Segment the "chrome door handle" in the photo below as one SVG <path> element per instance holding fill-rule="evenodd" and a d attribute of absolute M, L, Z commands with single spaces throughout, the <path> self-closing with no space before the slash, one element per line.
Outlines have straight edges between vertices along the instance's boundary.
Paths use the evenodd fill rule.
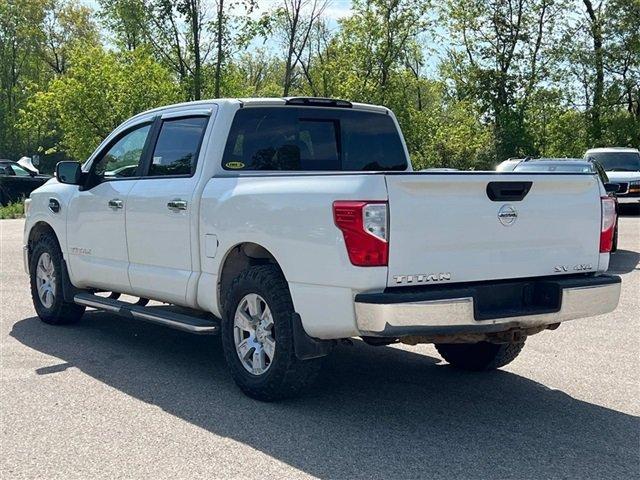
<path fill-rule="evenodd" d="M 108 201 L 108 206 L 113 209 L 122 209 L 124 204 L 123 205 L 123 201 L 118 199 L 113 199 Z"/>
<path fill-rule="evenodd" d="M 173 211 L 186 210 L 187 208 L 187 201 L 182 200 L 178 199 L 168 201 L 167 206 L 168 208 Z"/>

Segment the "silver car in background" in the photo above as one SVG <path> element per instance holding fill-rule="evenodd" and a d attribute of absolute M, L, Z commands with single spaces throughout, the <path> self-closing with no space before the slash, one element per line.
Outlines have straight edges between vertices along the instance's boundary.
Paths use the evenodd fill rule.
<path fill-rule="evenodd" d="M 549 173 L 553 172 L 562 173 L 596 173 L 608 194 L 616 200 L 616 214 L 619 210 L 618 200 L 616 194 L 620 187 L 617 183 L 611 183 L 609 178 L 603 167 L 598 161 L 591 159 L 563 158 L 539 158 L 535 159 L 527 157 L 523 159 L 509 159 L 503 162 L 496 167 L 496 171 L 507 172 L 540 172 Z M 618 235 L 618 219 L 616 216 L 616 224 L 614 234 L 612 252 L 617 251 Z"/>

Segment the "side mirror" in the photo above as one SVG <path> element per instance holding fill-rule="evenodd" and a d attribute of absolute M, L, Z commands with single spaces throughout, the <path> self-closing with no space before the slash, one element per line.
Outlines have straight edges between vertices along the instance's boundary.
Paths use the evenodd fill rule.
<path fill-rule="evenodd" d="M 620 189 L 620 185 L 616 183 L 605 183 L 604 185 L 606 193 L 617 193 Z"/>
<path fill-rule="evenodd" d="M 80 185 L 82 176 L 81 167 L 79 163 L 75 161 L 62 161 L 57 163 L 55 173 L 57 180 L 61 183 L 75 185 Z"/>

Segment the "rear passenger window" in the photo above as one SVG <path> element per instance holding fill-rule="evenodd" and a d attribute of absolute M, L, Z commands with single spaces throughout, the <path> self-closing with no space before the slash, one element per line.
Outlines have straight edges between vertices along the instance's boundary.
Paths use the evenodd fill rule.
<path fill-rule="evenodd" d="M 195 170 L 196 161 L 204 131 L 207 123 L 208 117 L 192 117 L 167 120 L 164 120 L 154 149 L 150 169 L 148 175 L 153 176 L 176 175 L 191 175 Z"/>
<path fill-rule="evenodd" d="M 346 109 L 288 107 L 248 107 L 240 110 L 236 113 L 227 142 L 223 159 L 223 168 L 233 170 L 344 171 L 389 170 L 406 170 L 407 161 L 399 133 L 391 117 L 385 114 Z"/>

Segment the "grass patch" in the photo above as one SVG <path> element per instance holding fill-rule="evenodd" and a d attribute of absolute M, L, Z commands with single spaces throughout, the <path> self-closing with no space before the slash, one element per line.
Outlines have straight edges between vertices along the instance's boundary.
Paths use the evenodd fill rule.
<path fill-rule="evenodd" d="M 13 219 L 20 218 L 24 217 L 24 206 L 23 202 L 15 202 L 17 203 L 12 203 L 6 206 L 0 206 L 0 219 Z"/>

